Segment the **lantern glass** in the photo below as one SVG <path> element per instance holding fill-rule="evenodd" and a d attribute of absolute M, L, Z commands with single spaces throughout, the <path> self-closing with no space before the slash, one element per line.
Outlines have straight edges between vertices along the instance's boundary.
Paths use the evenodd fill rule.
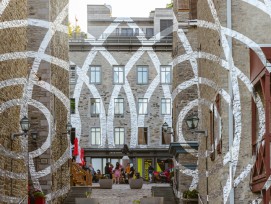
<path fill-rule="evenodd" d="M 66 126 L 67 133 L 68 132 L 70 132 L 72 128 L 72 126 L 69 121 Z"/>
<path fill-rule="evenodd" d="M 20 123 L 21 129 L 24 131 L 22 132 L 26 132 L 25 133 L 29 131 L 30 125 L 30 123 L 27 117 L 25 116 L 21 119 Z"/>
<path fill-rule="evenodd" d="M 166 122 L 162 125 L 163 131 L 167 131 L 168 125 Z"/>
<path fill-rule="evenodd" d="M 194 115 L 195 116 L 190 117 L 186 119 L 186 123 L 189 129 L 196 129 L 198 126 L 199 118 L 198 117 Z"/>

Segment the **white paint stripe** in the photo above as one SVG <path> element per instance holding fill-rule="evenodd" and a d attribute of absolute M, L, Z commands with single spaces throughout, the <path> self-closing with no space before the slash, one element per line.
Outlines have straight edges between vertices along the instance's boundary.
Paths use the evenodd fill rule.
<path fill-rule="evenodd" d="M 271 10 L 269 6 L 265 4 L 260 1 L 256 0 L 240 0 L 242 1 L 252 5 L 253 6 L 259 9 L 271 17 Z"/>
<path fill-rule="evenodd" d="M 2 0 L 0 4 L 0 15 L 1 17 L 3 13 L 6 8 L 10 2 L 10 0 Z"/>
<path fill-rule="evenodd" d="M 27 25 L 27 20 L 14 20 L 12 21 L 8 21 L 0 22 L 0 30 L 2 29 L 13 28 L 26 27 Z"/>

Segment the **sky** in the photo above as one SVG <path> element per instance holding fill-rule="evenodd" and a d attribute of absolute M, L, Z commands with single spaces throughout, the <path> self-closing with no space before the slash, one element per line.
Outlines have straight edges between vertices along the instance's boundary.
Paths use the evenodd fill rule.
<path fill-rule="evenodd" d="M 70 0 L 69 3 L 69 20 L 72 25 L 75 25 L 75 16 L 78 20 L 77 24 L 80 26 L 82 31 L 86 32 L 87 30 L 87 5 L 90 4 L 95 4 L 95 5 L 99 4 L 103 5 L 104 4 L 111 5 L 112 9 L 112 17 L 147 17 L 149 16 L 149 12 L 155 9 L 156 8 L 165 8 L 167 4 L 171 2 L 171 0 Z"/>

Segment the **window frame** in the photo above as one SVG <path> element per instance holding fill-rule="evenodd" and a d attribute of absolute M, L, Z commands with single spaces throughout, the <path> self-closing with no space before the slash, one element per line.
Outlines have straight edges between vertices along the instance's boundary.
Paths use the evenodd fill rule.
<path fill-rule="evenodd" d="M 92 84 L 100 84 L 102 83 L 101 78 L 102 80 L 101 66 L 99 65 L 90 65 L 89 68 L 89 83 Z M 95 82 L 92 82 L 92 68 L 99 68 L 99 71 L 97 72 L 95 69 L 95 75 L 94 79 L 95 77 Z M 96 73 L 100 73 L 99 74 L 99 82 L 96 81 Z"/>
<path fill-rule="evenodd" d="M 138 85 L 148 85 L 149 83 L 148 83 L 148 78 L 149 78 L 149 67 L 147 65 L 137 65 L 137 83 Z M 146 83 L 143 82 L 144 80 L 142 80 L 142 82 L 139 82 L 139 73 L 142 73 L 142 76 L 143 76 L 143 73 L 145 73 L 145 71 L 141 71 L 139 72 L 139 70 L 140 68 L 146 68 Z M 142 78 L 143 79 L 143 77 Z"/>
<path fill-rule="evenodd" d="M 138 127 L 138 132 L 137 141 L 138 145 L 149 145 L 149 128 L 147 127 Z M 140 144 L 139 141 L 139 129 L 141 128 L 145 128 L 143 130 L 143 134 L 146 133 L 147 134 L 146 139 L 146 141 L 147 139 L 146 144 Z M 146 128 L 146 132 L 145 130 Z"/>
<path fill-rule="evenodd" d="M 138 98 L 138 115 L 148 115 L 149 109 L 148 111 L 148 98 Z M 141 113 L 140 110 L 140 104 L 144 104 L 142 105 L 146 104 L 146 113 Z M 147 102 L 140 102 L 140 100 L 146 100 Z"/>
<path fill-rule="evenodd" d="M 101 145 L 101 139 L 102 139 L 101 136 L 101 128 L 99 127 L 91 127 L 90 130 L 90 144 L 93 145 L 98 145 L 96 146 Z M 94 132 L 95 134 L 95 143 L 93 143 L 92 133 L 93 131 L 91 130 L 95 130 Z M 98 137 L 99 135 L 99 140 L 100 142 L 98 143 L 96 142 L 97 138 L 97 133 L 99 133 Z M 98 128 L 99 130 L 98 132 L 97 130 Z"/>
<path fill-rule="evenodd" d="M 171 98 L 161 98 L 161 115 L 171 115 L 172 113 L 172 107 Z M 169 100 L 169 114 L 166 110 L 166 113 L 163 113 L 163 104 L 167 105 L 165 106 L 167 106 L 168 102 L 167 104 L 167 100 Z M 164 104 L 163 102 L 164 99 L 165 101 L 165 102 Z M 167 107 L 166 108 L 167 111 Z"/>
<path fill-rule="evenodd" d="M 76 114 L 76 102 L 75 98 L 70 98 L 70 114 Z M 72 104 L 72 102 L 74 105 L 74 109 Z"/>
<path fill-rule="evenodd" d="M 124 114 L 124 98 L 114 98 L 114 115 L 117 116 L 123 116 Z M 122 109 L 122 113 L 116 113 L 116 109 L 117 105 L 121 104 L 119 101 L 115 101 L 117 100 L 122 100 Z"/>
<path fill-rule="evenodd" d="M 161 65 L 160 68 L 160 83 L 163 84 L 172 84 L 172 67 L 169 65 Z M 166 77 L 168 72 L 166 69 L 166 71 L 162 71 L 163 68 L 169 68 L 170 72 L 169 70 L 170 77 L 169 82 L 166 81 Z M 165 81 L 163 81 L 163 73 L 165 73 Z"/>
<path fill-rule="evenodd" d="M 90 111 L 90 116 L 93 117 L 99 117 L 101 113 L 101 99 L 99 98 L 90 98 L 90 109 L 89 113 Z M 96 104 L 95 106 L 95 112 L 93 112 L 94 109 L 92 107 L 92 103 L 93 105 L 92 100 L 95 100 L 95 103 L 95 104 L 97 103 L 96 99 L 97 100 L 99 100 L 98 105 L 99 103 L 99 112 L 98 113 L 96 112 L 97 108 L 97 106 Z"/>
<path fill-rule="evenodd" d="M 76 82 L 76 66 L 75 65 L 71 65 L 70 68 L 70 81 L 69 79 L 70 84 L 75 84 Z"/>
<path fill-rule="evenodd" d="M 120 146 L 125 144 L 125 128 L 123 127 L 115 127 L 114 130 L 114 141 L 115 145 Z M 118 142 L 120 143 L 117 144 L 116 141 L 116 133 L 118 133 L 119 138 L 119 142 L 120 141 L 121 141 L 121 137 L 120 139 L 121 134 L 119 133 L 123 133 L 123 143 Z M 116 132 L 117 128 L 119 131 Z"/>
<path fill-rule="evenodd" d="M 118 85 L 123 85 L 125 82 L 125 67 L 121 65 L 114 65 L 113 68 L 113 84 Z M 119 82 L 120 81 L 120 77 L 118 75 L 118 82 L 116 82 L 115 79 L 115 75 L 116 71 L 115 73 L 115 68 L 122 68 L 123 77 L 122 78 L 122 82 Z M 119 70 L 117 73 L 121 73 Z"/>

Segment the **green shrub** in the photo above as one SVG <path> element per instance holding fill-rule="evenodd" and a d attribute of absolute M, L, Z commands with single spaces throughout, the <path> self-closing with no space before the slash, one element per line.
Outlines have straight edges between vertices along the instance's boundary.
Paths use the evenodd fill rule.
<path fill-rule="evenodd" d="M 183 194 L 183 198 L 191 199 L 198 198 L 198 192 L 195 188 L 194 190 L 191 191 L 191 190 L 184 191 Z"/>

